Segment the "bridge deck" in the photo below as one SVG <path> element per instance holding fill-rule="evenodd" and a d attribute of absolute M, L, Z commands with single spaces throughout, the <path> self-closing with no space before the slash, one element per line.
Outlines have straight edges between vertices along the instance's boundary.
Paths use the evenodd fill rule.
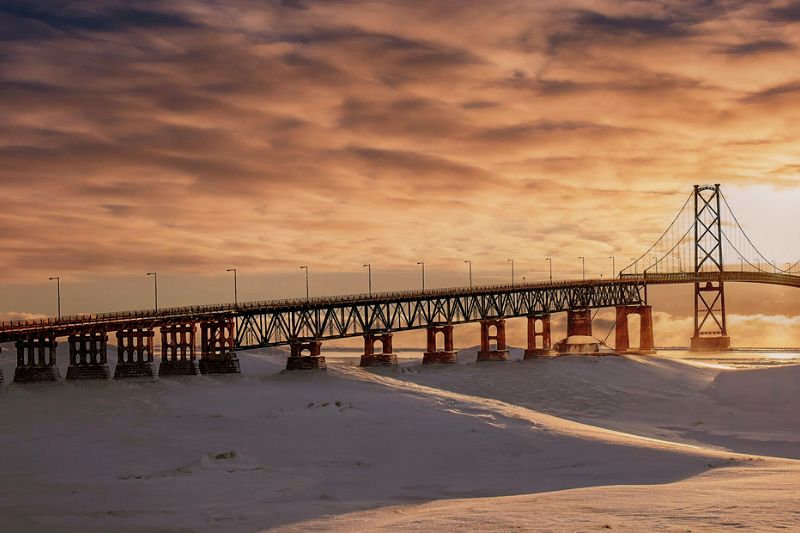
<path fill-rule="evenodd" d="M 61 336 L 94 328 L 110 331 L 133 327 L 156 327 L 171 323 L 206 320 L 230 315 L 237 319 L 237 347 L 249 347 L 286 344 L 289 338 L 339 338 L 355 336 L 369 330 L 388 330 L 395 331 L 422 328 L 429 324 L 442 322 L 457 323 L 473 322 L 489 316 L 511 317 L 537 313 L 557 312 L 571 309 L 608 307 L 643 303 L 641 289 L 647 284 L 672 284 L 717 281 L 720 273 L 679 273 L 651 274 L 624 275 L 617 279 L 600 279 L 533 282 L 522 284 L 448 288 L 295 299 L 274 300 L 215 305 L 175 307 L 171 308 L 81 315 L 0 323 L 0 342 L 8 342 L 27 335 L 48 332 Z M 768 273 L 727 271 L 722 274 L 722 281 L 767 284 L 800 287 L 800 276 Z"/>

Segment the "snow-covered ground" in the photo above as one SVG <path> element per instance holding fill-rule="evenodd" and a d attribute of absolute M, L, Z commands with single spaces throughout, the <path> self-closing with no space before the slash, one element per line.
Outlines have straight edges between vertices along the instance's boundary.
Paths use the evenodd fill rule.
<path fill-rule="evenodd" d="M 32 386 L 4 385 L 0 395 L 0 531 L 252 531 L 271 528 L 294 530 L 597 530 L 605 526 L 686 531 L 742 526 L 800 528 L 800 366 L 732 371 L 654 358 L 572 357 L 524 362 L 467 364 L 423 368 L 416 362 L 370 371 L 333 363 L 328 373 L 281 373 L 286 355 L 275 349 L 240 354 L 243 376 L 182 378 L 152 382 L 118 382 Z M 13 374 L 13 362 L 5 352 L 0 359 L 8 382 Z"/>

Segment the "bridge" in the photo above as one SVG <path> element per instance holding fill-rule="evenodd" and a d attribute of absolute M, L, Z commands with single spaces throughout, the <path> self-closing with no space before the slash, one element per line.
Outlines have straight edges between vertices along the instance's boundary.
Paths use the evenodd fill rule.
<path fill-rule="evenodd" d="M 717 185 L 696 186 L 669 227 L 647 251 L 611 279 L 595 279 L 452 288 L 254 302 L 70 316 L 0 323 L 0 342 L 14 342 L 18 356 L 14 382 L 58 381 L 60 377 L 55 358 L 59 338 L 67 337 L 70 356 L 66 379 L 107 379 L 111 377 L 107 356 L 109 333 L 115 334 L 117 351 L 116 379 L 155 377 L 155 334 L 160 332 L 160 376 L 232 373 L 240 372 L 236 351 L 271 346 L 288 346 L 287 370 L 326 368 L 321 349 L 323 341 L 355 337 L 365 339 L 361 366 L 394 365 L 397 360 L 392 348 L 393 332 L 427 329 L 427 345 L 422 364 L 455 363 L 454 326 L 474 322 L 481 323 L 481 345 L 478 361 L 504 361 L 509 359 L 505 336 L 505 320 L 526 317 L 528 330 L 525 360 L 553 354 L 550 325 L 552 313 L 567 312 L 567 335 L 592 336 L 592 309 L 616 308 L 615 349 L 616 353 L 650 353 L 654 350 L 652 312 L 647 296 L 648 285 L 693 284 L 695 297 L 694 350 L 718 350 L 730 348 L 725 307 L 725 282 L 800 286 L 800 275 L 792 272 L 800 262 L 781 271 L 758 251 L 742 228 Z M 632 351 L 629 340 L 628 316 L 640 315 L 640 346 Z"/>

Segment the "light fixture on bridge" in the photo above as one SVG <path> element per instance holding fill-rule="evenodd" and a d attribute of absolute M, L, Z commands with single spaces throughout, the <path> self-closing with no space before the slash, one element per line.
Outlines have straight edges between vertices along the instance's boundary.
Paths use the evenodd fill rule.
<path fill-rule="evenodd" d="M 148 276 L 154 276 L 154 308 L 157 313 L 158 311 L 158 281 L 157 272 L 149 272 L 145 274 Z"/>
<path fill-rule="evenodd" d="M 306 296 L 306 300 L 309 300 L 309 275 L 308 266 L 304 265 L 303 265 L 298 268 L 306 270 L 305 271 L 305 278 Z"/>
<path fill-rule="evenodd" d="M 368 293 L 370 297 L 372 294 L 372 290 L 371 269 L 371 264 L 369 263 L 367 264 L 363 264 L 362 267 L 366 267 L 368 270 Z"/>
<path fill-rule="evenodd" d="M 61 317 L 61 304 L 60 283 L 60 279 L 59 275 L 54 277 L 50 277 L 49 279 L 50 281 L 54 280 L 57 281 L 57 316 L 60 321 Z"/>
<path fill-rule="evenodd" d="M 233 272 L 234 282 L 234 303 L 238 308 L 238 288 L 237 273 L 237 269 L 235 268 L 231 268 L 226 270 L 228 272 Z"/>
<path fill-rule="evenodd" d="M 511 286 L 514 287 L 515 283 L 514 260 L 515 259 L 511 258 L 506 261 L 511 263 Z"/>
<path fill-rule="evenodd" d="M 552 258 L 550 257 L 546 257 L 545 259 L 549 264 L 549 280 L 551 284 L 553 280 L 552 260 Z"/>
<path fill-rule="evenodd" d="M 585 257 L 579 255 L 578 260 L 579 258 L 582 262 L 582 279 L 585 280 Z"/>
<path fill-rule="evenodd" d="M 422 277 L 422 290 L 424 293 L 425 289 L 425 265 L 424 261 L 419 261 L 421 262 L 417 262 L 417 265 L 421 265 Z"/>
<path fill-rule="evenodd" d="M 469 286 L 471 289 L 473 285 L 472 278 L 472 261 L 470 260 L 465 260 L 464 263 L 468 263 L 469 265 Z"/>

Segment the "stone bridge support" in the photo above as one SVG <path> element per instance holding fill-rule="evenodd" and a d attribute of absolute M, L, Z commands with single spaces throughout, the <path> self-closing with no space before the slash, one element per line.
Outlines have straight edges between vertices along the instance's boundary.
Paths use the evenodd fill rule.
<path fill-rule="evenodd" d="M 477 362 L 494 361 L 509 361 L 510 359 L 506 344 L 505 323 L 504 319 L 497 318 L 497 319 L 480 320 L 481 332 L 481 348 L 477 355 Z M 491 345 L 494 340 L 494 346 Z"/>
<path fill-rule="evenodd" d="M 56 350 L 57 344 L 56 337 L 51 333 L 40 335 L 32 335 L 16 341 L 15 345 L 17 353 L 17 365 L 14 377 L 14 383 L 49 382 L 60 380 L 60 373 L 56 365 Z"/>
<path fill-rule="evenodd" d="M 155 332 L 150 328 L 131 328 L 117 331 L 116 335 L 117 349 L 117 363 L 113 379 L 142 378 L 155 378 L 153 342 Z"/>
<path fill-rule="evenodd" d="M 240 364 L 235 352 L 235 322 L 233 317 L 223 317 L 200 322 L 201 338 L 201 358 L 199 364 L 201 374 L 223 374 L 240 373 Z"/>
<path fill-rule="evenodd" d="M 592 336 L 592 326 L 591 309 L 581 309 L 579 310 L 569 310 L 567 318 L 567 335 L 568 337 L 576 335 L 587 336 Z"/>
<path fill-rule="evenodd" d="M 527 318 L 527 347 L 524 353 L 524 359 L 526 360 L 544 356 L 548 356 L 552 354 L 551 324 L 551 319 L 549 314 L 541 315 L 529 315 Z M 537 333 L 537 324 L 541 323 L 541 331 Z M 541 338 L 540 347 L 537 347 L 537 339 Z"/>
<path fill-rule="evenodd" d="M 652 307 L 648 305 L 642 305 L 638 306 L 616 306 L 615 347 L 616 353 L 624 354 L 629 353 L 650 354 L 655 353 L 654 346 L 653 328 L 652 319 Z M 633 314 L 640 315 L 640 337 L 639 348 L 635 350 L 631 350 L 630 345 L 628 317 Z"/>
<path fill-rule="evenodd" d="M 195 353 L 195 322 L 188 322 L 164 325 L 160 326 L 161 334 L 161 362 L 158 373 L 159 377 L 168 376 L 195 375 L 199 374 L 199 369 Z"/>
<path fill-rule="evenodd" d="M 321 341 L 315 340 L 301 341 L 303 340 L 295 340 L 290 345 L 290 355 L 287 360 L 286 371 L 301 370 L 326 370 L 327 368 L 325 357 L 321 355 Z"/>
<path fill-rule="evenodd" d="M 110 375 L 107 357 L 107 343 L 108 337 L 105 331 L 87 331 L 74 334 L 68 337 L 70 363 L 66 375 L 66 380 L 81 380 L 108 379 Z"/>
<path fill-rule="evenodd" d="M 393 353 L 392 340 L 392 333 L 388 332 L 382 333 L 368 333 L 364 335 L 364 353 L 361 358 L 359 366 L 363 367 L 386 366 L 392 366 L 397 365 L 397 356 Z M 375 342 L 381 342 L 381 353 L 375 353 Z"/>
<path fill-rule="evenodd" d="M 454 349 L 453 334 L 453 326 L 449 324 L 430 326 L 427 329 L 427 348 L 423 356 L 422 364 L 450 364 L 458 362 L 457 354 Z M 441 350 L 438 346 L 437 338 L 440 334 L 443 338 L 443 345 Z"/>

